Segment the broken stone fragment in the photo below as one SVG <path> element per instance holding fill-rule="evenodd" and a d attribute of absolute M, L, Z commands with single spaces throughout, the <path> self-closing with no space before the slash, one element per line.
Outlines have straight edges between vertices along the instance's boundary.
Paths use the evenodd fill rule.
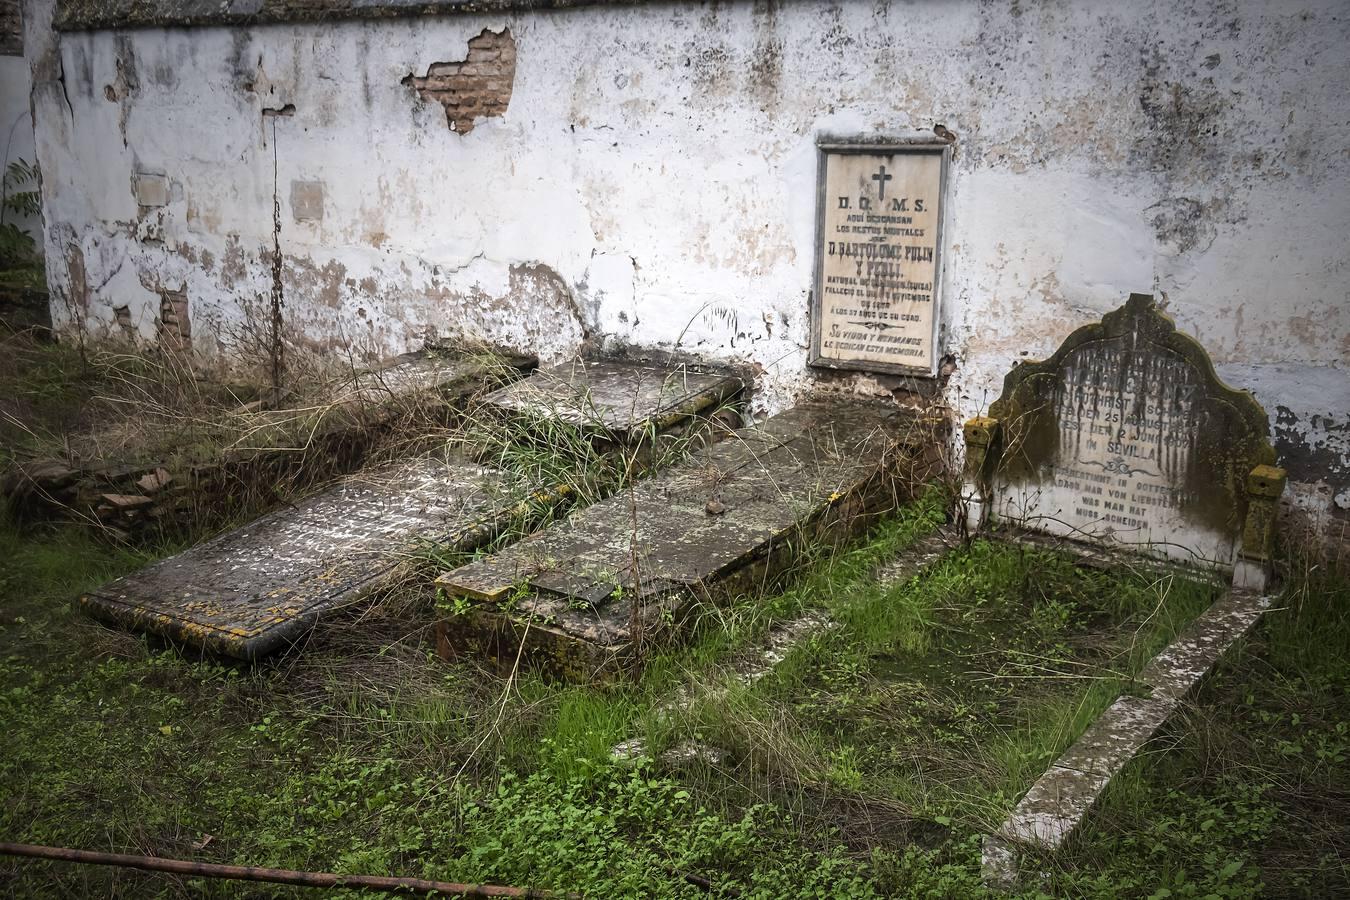
<path fill-rule="evenodd" d="M 112 510 L 119 511 L 125 511 L 137 509 L 153 504 L 153 498 L 140 495 L 116 494 L 105 493 L 99 495 L 99 499 Z"/>
<path fill-rule="evenodd" d="M 138 479 L 136 485 L 140 490 L 146 493 L 155 493 L 173 481 L 173 477 L 165 468 L 160 467 Z"/>

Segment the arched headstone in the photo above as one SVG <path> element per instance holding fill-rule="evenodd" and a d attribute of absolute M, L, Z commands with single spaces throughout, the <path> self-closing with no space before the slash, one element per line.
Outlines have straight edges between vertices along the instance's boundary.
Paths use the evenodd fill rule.
<path fill-rule="evenodd" d="M 1158 309 L 1151 295 L 1132 294 L 1123 307 L 1072 333 L 1048 360 L 1018 364 L 1005 378 L 1003 391 L 986 416 L 967 422 L 967 499 L 972 523 L 978 526 L 991 511 L 996 519 L 1054 535 L 1145 552 L 1194 565 L 1237 571 L 1237 581 L 1255 586 L 1268 561 L 1274 503 L 1283 487 L 1284 471 L 1275 468 L 1266 413 L 1251 395 L 1220 382 L 1206 351 Z"/>

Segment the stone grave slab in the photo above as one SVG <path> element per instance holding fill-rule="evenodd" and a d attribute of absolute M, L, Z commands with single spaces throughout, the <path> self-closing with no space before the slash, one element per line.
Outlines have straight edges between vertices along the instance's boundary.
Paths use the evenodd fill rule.
<path fill-rule="evenodd" d="M 529 371 L 535 367 L 535 361 L 530 358 L 489 353 L 477 354 L 419 351 L 401 355 L 390 365 L 356 374 L 349 382 L 351 392 L 378 401 L 382 398 L 395 398 L 426 391 L 433 391 L 440 395 L 461 398 L 481 388 L 485 378 L 497 372 L 511 377 L 511 370 Z"/>
<path fill-rule="evenodd" d="M 1123 307 L 1074 332 L 1048 360 L 1019 364 L 1006 376 L 1002 393 L 986 417 L 967 422 L 968 496 L 979 519 L 991 507 L 994 517 L 1035 531 L 1157 555 L 1200 567 L 1234 571 L 1240 556 L 1268 559 L 1268 533 L 1245 542 L 1244 532 L 1253 498 L 1263 510 L 1265 497 L 1249 483 L 1255 469 L 1276 472 L 1267 416 L 1251 395 L 1221 383 L 1204 348 L 1177 329 L 1148 295 L 1132 294 Z"/>
<path fill-rule="evenodd" d="M 534 360 L 485 351 L 477 354 L 421 351 L 406 354 L 378 369 L 355 373 L 295 407 L 264 408 L 261 401 L 240 406 L 212 421 L 195 422 L 193 440 L 217 448 L 198 458 L 184 450 L 181 430 L 167 429 L 148 440 L 137 439 L 134 452 L 129 450 L 126 424 L 73 435 L 65 458 L 32 460 L 17 466 L 0 484 L 0 490 L 17 514 L 95 519 L 107 527 L 128 530 L 173 520 L 183 509 L 219 505 L 222 516 L 227 514 L 228 496 L 240 481 L 259 483 L 328 479 L 354 470 L 384 423 L 414 404 L 442 410 L 447 421 L 489 382 L 515 380 L 534 367 Z"/>
<path fill-rule="evenodd" d="M 500 535 L 506 527 L 565 500 L 568 488 L 558 485 L 522 485 L 509 473 L 454 456 L 446 459 L 410 459 L 354 476 L 290 508 L 282 509 L 83 596 L 79 604 L 97 618 L 228 656 L 253 661 L 292 644 L 326 614 L 358 603 L 397 577 L 428 541 L 452 552 L 473 550 Z M 612 434 L 648 435 L 675 426 L 741 390 L 738 379 L 623 364 L 585 364 L 569 370 L 583 377 L 569 392 L 558 369 L 534 373 L 540 384 L 525 393 L 492 395 L 494 404 L 509 396 L 511 409 L 547 417 L 557 410 L 552 397 L 585 397 L 585 409 Z M 401 372 L 396 389 L 402 391 L 417 383 L 442 384 L 447 374 L 437 366 L 428 365 Z M 586 420 L 564 419 L 574 426 Z"/>
<path fill-rule="evenodd" d="M 438 644 L 445 655 L 466 651 L 512 661 L 520 651 L 566 677 L 584 678 L 613 673 L 627 664 L 638 641 L 673 635 L 691 604 L 736 592 L 773 575 L 797 541 L 831 540 L 864 526 L 870 517 L 892 509 L 936 469 L 937 443 L 931 426 L 897 409 L 862 405 L 801 405 L 711 446 L 626 493 L 591 506 L 512 547 L 441 576 L 436 583 L 449 595 L 469 602 L 469 608 L 439 623 Z"/>
<path fill-rule="evenodd" d="M 697 372 L 685 366 L 661 367 L 621 361 L 575 360 L 535 372 L 533 376 L 500 389 L 486 396 L 484 403 L 504 413 L 546 418 L 591 431 L 598 431 L 615 440 L 627 442 L 642 439 L 648 431 L 661 430 L 698 413 L 713 409 L 733 399 L 743 389 L 742 381 L 729 375 Z"/>
<path fill-rule="evenodd" d="M 238 426 L 241 435 L 233 449 L 235 458 L 274 453 L 338 433 L 354 432 L 374 426 L 398 411 L 401 403 L 423 400 L 458 407 L 492 380 L 515 382 L 536 365 L 534 359 L 487 352 L 476 354 L 419 351 L 399 356 L 387 366 L 355 373 L 336 387 L 326 401 L 301 410 L 287 409 L 240 410 Z"/>
<path fill-rule="evenodd" d="M 357 475 L 293 507 L 277 511 L 80 597 L 80 606 L 99 619 L 223 655 L 249 660 L 259 659 L 303 637 L 322 615 L 361 599 L 386 582 L 416 553 L 423 542 L 434 541 L 449 550 L 470 550 L 493 537 L 521 500 L 505 490 L 503 474 L 462 461 L 415 459 Z"/>

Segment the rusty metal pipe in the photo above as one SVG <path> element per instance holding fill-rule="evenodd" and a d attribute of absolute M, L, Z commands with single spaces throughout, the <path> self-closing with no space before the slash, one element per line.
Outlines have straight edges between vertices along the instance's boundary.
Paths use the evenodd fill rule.
<path fill-rule="evenodd" d="M 485 884 L 478 885 L 433 881 L 419 878 L 358 875 L 344 875 L 258 867 L 225 865 L 155 857 L 108 853 L 48 846 L 0 842 L 0 855 L 15 856 L 131 868 L 182 875 L 316 887 L 341 887 L 386 892 L 438 893 L 465 898 L 550 898 L 559 896 L 549 891 Z"/>

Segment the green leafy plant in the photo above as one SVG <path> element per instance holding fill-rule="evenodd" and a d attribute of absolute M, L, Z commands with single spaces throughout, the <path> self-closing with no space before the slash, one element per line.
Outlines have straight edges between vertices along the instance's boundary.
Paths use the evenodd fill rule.
<path fill-rule="evenodd" d="M 32 237 L 12 223 L 0 224 L 0 268 L 23 268 L 32 266 L 39 262 L 34 241 Z"/>
<path fill-rule="evenodd" d="M 3 221 L 3 212 L 12 212 L 23 217 L 32 217 L 38 215 L 41 209 L 40 192 L 38 188 L 40 181 L 40 171 L 37 162 L 30 163 L 20 157 L 7 165 L 3 178 L 0 220 Z"/>
<path fill-rule="evenodd" d="M 37 188 L 40 175 L 36 162 L 31 164 L 20 158 L 9 164 L 0 180 L 0 268 L 28 268 L 41 266 L 41 259 L 32 237 L 14 223 L 4 221 L 7 213 L 29 218 L 35 216 L 40 212 L 40 194 Z"/>

